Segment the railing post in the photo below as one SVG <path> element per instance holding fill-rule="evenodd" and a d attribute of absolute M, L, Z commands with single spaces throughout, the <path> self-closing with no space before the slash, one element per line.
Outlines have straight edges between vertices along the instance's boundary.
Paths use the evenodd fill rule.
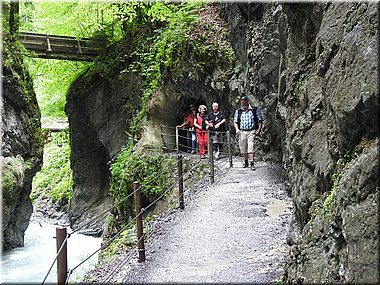
<path fill-rule="evenodd" d="M 183 166 L 182 155 L 178 155 L 178 170 L 179 188 L 179 205 L 180 209 L 184 209 L 184 205 L 183 188 Z"/>
<path fill-rule="evenodd" d="M 81 47 L 80 40 L 78 40 L 77 43 L 79 54 L 82 54 L 83 52 Z"/>
<path fill-rule="evenodd" d="M 47 49 L 47 53 L 53 52 L 52 51 L 50 42 L 49 35 L 46 35 Z"/>
<path fill-rule="evenodd" d="M 233 166 L 232 156 L 231 145 L 231 140 L 230 131 L 227 131 L 228 148 L 229 159 L 230 167 L 231 169 Z"/>
<path fill-rule="evenodd" d="M 211 136 L 210 135 L 211 133 L 208 129 L 208 149 L 209 159 L 210 171 L 210 175 L 211 183 L 214 183 L 214 167 L 213 150 L 213 144 Z"/>
<path fill-rule="evenodd" d="M 135 181 L 134 183 L 133 181 L 134 197 L 136 216 L 136 227 L 138 244 L 138 248 L 139 262 L 144 262 L 145 260 L 145 249 L 143 233 L 143 225 L 141 207 L 141 189 L 139 184 L 140 183 Z"/>
<path fill-rule="evenodd" d="M 60 249 L 61 249 L 57 257 L 57 284 L 62 284 L 62 285 L 66 283 L 68 267 L 67 262 L 67 238 L 66 240 L 67 231 L 65 227 L 57 227 L 56 230 L 56 236 L 57 254 Z"/>
<path fill-rule="evenodd" d="M 176 136 L 176 150 L 178 156 L 179 150 L 179 132 L 177 126 L 175 130 L 176 130 L 175 138 Z"/>

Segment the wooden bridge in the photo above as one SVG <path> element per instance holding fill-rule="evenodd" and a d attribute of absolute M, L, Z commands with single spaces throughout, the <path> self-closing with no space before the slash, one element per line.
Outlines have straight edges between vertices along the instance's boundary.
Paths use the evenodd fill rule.
<path fill-rule="evenodd" d="M 107 42 L 88 38 L 77 39 L 74 37 L 43 34 L 25 32 L 21 32 L 19 38 L 26 49 L 32 51 L 32 56 L 40 58 L 55 59 L 82 61 L 93 61 L 94 58 L 99 55 L 101 51 L 105 49 Z"/>

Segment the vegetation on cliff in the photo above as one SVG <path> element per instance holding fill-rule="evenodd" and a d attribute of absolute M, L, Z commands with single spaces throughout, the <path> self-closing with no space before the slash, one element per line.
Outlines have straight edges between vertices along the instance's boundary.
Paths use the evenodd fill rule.
<path fill-rule="evenodd" d="M 111 45 L 104 56 L 99 57 L 93 66 L 83 73 L 76 83 L 71 88 L 68 96 L 75 96 L 91 87 L 94 80 L 99 76 L 104 78 L 110 82 L 117 82 L 133 72 L 140 80 L 141 98 L 137 98 L 140 104 L 136 104 L 136 98 L 127 98 L 129 103 L 125 106 L 130 114 L 133 114 L 128 133 L 130 138 L 119 155 L 111 161 L 110 166 L 110 193 L 117 203 L 124 194 L 131 181 L 127 180 L 120 170 L 121 166 L 134 165 L 142 160 L 144 164 L 149 165 L 153 163 L 146 157 L 140 158 L 132 155 L 135 142 L 139 139 L 141 131 L 140 126 L 146 114 L 147 103 L 149 99 L 162 82 L 164 76 L 169 73 L 174 76 L 180 76 L 183 67 L 187 64 L 193 66 L 195 75 L 200 77 L 216 64 L 230 68 L 235 60 L 233 51 L 228 41 L 226 24 L 219 16 L 215 6 L 197 2 L 169 3 L 160 2 L 154 3 L 140 3 L 130 2 L 118 4 L 119 12 L 118 16 L 121 20 L 125 35 L 124 39 Z M 155 190 L 147 189 L 147 193 L 154 193 L 158 195 L 164 190 L 153 187 Z M 156 174 L 160 172 L 161 163 L 155 162 L 155 169 L 150 169 Z M 134 171 L 129 173 L 132 177 L 137 175 L 137 168 L 130 168 Z M 134 13 L 130 12 L 133 7 Z"/>
<path fill-rule="evenodd" d="M 159 151 L 150 156 L 138 156 L 133 154 L 133 147 L 140 134 L 140 125 L 146 114 L 146 107 L 149 99 L 162 82 L 164 75 L 180 76 L 184 65 L 191 65 L 196 76 L 200 77 L 216 64 L 231 68 L 234 61 L 234 53 L 228 41 L 226 24 L 219 16 L 216 6 L 198 2 L 167 3 L 163 2 L 87 3 L 83 1 L 62 3 L 31 2 L 21 2 L 22 30 L 59 35 L 73 35 L 79 37 L 100 37 L 107 40 L 110 45 L 106 52 L 93 63 L 77 63 L 62 61 L 28 58 L 28 63 L 34 80 L 34 87 L 37 93 L 43 116 L 52 118 L 65 117 L 64 108 L 66 101 L 66 92 L 71 97 L 86 91 L 96 76 L 100 76 L 112 82 L 119 80 L 129 73 L 134 73 L 141 81 L 141 93 L 140 104 L 134 104 L 136 98 L 129 98 L 129 109 L 133 119 L 128 132 L 132 138 L 126 142 L 126 147 L 110 163 L 110 194 L 117 204 L 131 189 L 131 184 L 134 179 L 144 182 L 157 177 L 156 181 L 143 189 L 144 198 L 148 204 L 159 196 L 172 182 L 173 161 L 164 157 Z M 72 193 L 72 173 L 69 167 L 70 148 L 68 134 L 50 135 L 45 149 L 44 166 L 33 182 L 34 189 L 47 190 L 51 198 L 56 201 L 64 199 L 70 200 Z M 123 219 L 130 215 L 130 202 L 121 204 L 114 214 Z M 77 79 L 82 84 L 70 84 Z M 38 196 L 37 191 L 33 191 L 32 197 Z"/>
<path fill-rule="evenodd" d="M 138 180 L 145 185 L 142 189 L 145 203 L 149 204 L 162 194 L 171 183 L 170 171 L 173 167 L 173 162 L 166 159 L 161 150 L 153 150 L 149 156 L 133 154 L 135 142 L 139 140 L 148 102 L 154 93 L 162 84 L 165 76 L 180 77 L 186 68 L 192 67 L 191 72 L 200 78 L 210 72 L 216 64 L 227 69 L 232 66 L 234 59 L 233 51 L 228 42 L 226 24 L 218 15 L 216 6 L 193 2 L 169 3 L 124 3 L 119 6 L 125 14 L 119 16 L 125 19 L 123 27 L 126 33 L 125 38 L 119 42 L 112 44 L 107 50 L 106 54 L 97 59 L 94 65 L 81 75 L 71 87 L 67 100 L 74 104 L 79 93 L 79 98 L 85 98 L 88 90 L 93 90 L 94 82 L 107 82 L 107 89 L 112 90 L 117 88 L 133 74 L 134 81 L 139 81 L 140 97 L 126 90 L 124 96 L 128 98 L 122 101 L 123 106 L 132 117 L 126 124 L 128 137 L 125 146 L 117 156 L 112 158 L 109 165 L 110 175 L 109 193 L 118 206 L 113 213 L 114 217 L 108 232 L 113 233 L 118 232 L 132 214 L 132 199 L 124 201 L 125 197 L 131 192 L 131 185 L 134 180 Z M 136 14 L 128 15 L 129 5 L 133 5 Z M 153 179 L 153 183 L 146 182 Z M 111 247 L 120 248 L 116 245 Z"/>
<path fill-rule="evenodd" d="M 48 144 L 46 144 L 44 151 L 43 166 L 33 179 L 33 189 L 31 195 L 32 201 L 37 195 L 48 196 L 55 202 L 61 201 L 62 199 L 69 201 L 72 195 L 72 172 L 70 166 L 70 154 L 69 133 L 66 131 L 56 133 L 50 133 L 48 137 Z"/>
<path fill-rule="evenodd" d="M 32 78 L 24 62 L 23 54 L 25 54 L 25 50 L 18 39 L 18 30 L 19 22 L 17 9 L 18 9 L 17 3 L 3 3 L 2 32 L 2 64 L 10 74 L 17 82 L 17 85 L 21 87 L 20 92 L 25 105 L 26 112 L 29 114 L 27 123 L 32 137 L 31 143 L 36 151 L 37 156 L 42 154 L 43 149 L 42 146 L 42 135 L 40 127 L 40 110 L 36 102 L 36 95 L 32 83 Z M 7 72 L 4 71 L 4 75 L 7 76 Z"/>
<path fill-rule="evenodd" d="M 1 104 L 2 112 L 2 157 L 1 161 L 3 169 L 1 180 L 3 194 L 2 205 L 3 209 L 2 218 L 3 248 L 8 249 L 24 245 L 23 235 L 28 225 L 28 220 L 32 211 L 29 197 L 31 185 L 31 180 L 40 167 L 43 150 L 43 137 L 40 126 L 40 114 L 31 78 L 23 60 L 24 49 L 18 39 L 18 1 L 9 3 L 2 3 L 2 57 L 2 100 Z"/>

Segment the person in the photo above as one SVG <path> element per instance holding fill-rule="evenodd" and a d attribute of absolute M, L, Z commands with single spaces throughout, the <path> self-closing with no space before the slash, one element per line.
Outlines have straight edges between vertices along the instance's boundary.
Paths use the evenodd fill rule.
<path fill-rule="evenodd" d="M 196 117 L 194 121 L 194 125 L 196 128 L 197 139 L 198 139 L 199 152 L 201 159 L 204 159 L 207 148 L 208 140 L 208 132 L 207 132 L 209 127 L 207 126 L 205 121 L 207 114 L 207 107 L 204 105 L 200 105 L 199 108 L 199 113 Z"/>
<path fill-rule="evenodd" d="M 178 128 L 185 128 L 186 130 L 186 138 L 188 150 L 186 151 L 193 153 L 194 155 L 197 151 L 197 141 L 194 124 L 194 120 L 196 116 L 197 112 L 197 110 L 194 104 L 190 104 L 190 111 L 186 112 L 183 123 L 180 125 L 175 126 Z"/>
<path fill-rule="evenodd" d="M 219 109 L 219 105 L 216 101 L 212 105 L 212 111 L 207 115 L 206 120 L 206 124 L 209 126 L 210 134 L 212 141 L 213 154 L 216 160 L 217 158 L 218 160 L 222 146 L 222 134 L 224 131 L 224 127 L 226 120 L 226 116 L 224 112 Z"/>
<path fill-rule="evenodd" d="M 234 114 L 234 125 L 237 137 L 239 135 L 239 147 L 244 159 L 244 163 L 243 167 L 245 168 L 249 167 L 248 160 L 250 161 L 250 166 L 252 170 L 256 170 L 254 163 L 254 145 L 255 135 L 260 135 L 261 133 L 263 123 L 263 118 L 261 114 L 261 110 L 256 107 L 250 106 L 248 97 L 244 95 L 240 99 L 241 108 L 237 109 Z"/>

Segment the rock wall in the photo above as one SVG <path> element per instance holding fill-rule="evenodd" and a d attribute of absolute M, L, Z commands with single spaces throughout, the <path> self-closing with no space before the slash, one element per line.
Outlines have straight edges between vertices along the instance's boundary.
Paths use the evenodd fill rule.
<path fill-rule="evenodd" d="M 206 103 L 209 107 L 214 100 L 219 101 L 230 117 L 238 105 L 238 97 L 244 93 L 263 110 L 265 118 L 263 137 L 259 142 L 258 159 L 268 159 L 282 162 L 288 190 L 294 204 L 294 217 L 287 241 L 291 246 L 285 270 L 284 281 L 289 283 L 356 282 L 373 283 L 378 281 L 378 213 L 378 130 L 377 115 L 378 107 L 377 70 L 377 45 L 378 9 L 376 3 L 299 3 L 295 4 L 245 3 L 219 3 L 220 12 L 229 23 L 230 37 L 237 59 L 236 64 L 232 70 L 216 64 L 199 77 L 193 69 L 194 57 L 188 56 L 181 72 L 174 75 L 169 71 L 164 75 L 163 82 L 148 102 L 146 116 L 140 126 L 135 151 L 164 146 L 160 125 L 173 127 L 180 122 L 180 115 L 190 102 Z M 134 115 L 128 106 L 140 104 L 139 79 L 130 74 L 108 79 L 99 72 L 86 80 L 86 75 L 76 82 L 69 95 L 66 110 L 69 117 L 72 140 L 72 166 L 74 173 L 74 196 L 71 202 L 71 211 L 73 222 L 79 224 L 94 214 L 93 209 L 101 209 L 107 196 L 109 175 L 107 164 L 131 138 L 125 133 Z"/>
<path fill-rule="evenodd" d="M 139 87 L 139 79 L 131 73 L 120 80 L 109 80 L 96 73 L 87 72 L 80 77 L 71 87 L 67 97 L 67 102 L 65 109 L 69 120 L 71 139 L 71 165 L 74 183 L 73 196 L 70 202 L 69 212 L 72 226 L 77 227 L 88 221 L 98 214 L 109 208 L 111 202 L 108 197 L 109 179 L 109 163 L 121 150 L 126 144 L 129 138 L 127 134 L 132 118 L 131 104 L 139 107 L 141 94 Z M 101 232 L 103 222 L 96 222 L 90 228 L 97 233 Z M 132 102 L 127 99 L 136 98 Z"/>
<path fill-rule="evenodd" d="M 31 201 L 29 197 L 32 185 L 32 180 L 35 174 L 42 166 L 43 143 L 40 126 L 40 113 L 33 88 L 31 80 L 21 58 L 18 42 L 14 40 L 10 41 L 7 37 L 4 36 L 3 43 L 2 98 L 2 103 L 1 107 L 2 119 L 1 129 L 2 133 L 2 154 L 1 158 L 2 162 L 2 221 L 3 249 L 9 249 L 22 246 L 24 245 L 24 234 L 29 224 L 29 220 L 33 210 Z"/>
<path fill-rule="evenodd" d="M 378 153 L 378 88 L 377 79 L 378 45 L 378 5 L 374 3 L 326 3 L 296 4 L 228 3 L 223 6 L 230 26 L 231 40 L 242 66 L 241 76 L 246 78 L 245 91 L 252 100 L 263 106 L 266 115 L 264 149 L 281 155 L 288 186 L 288 191 L 292 198 L 295 210 L 288 241 L 291 247 L 285 270 L 285 281 L 289 283 L 378 283 L 378 172 L 379 168 Z"/>
<path fill-rule="evenodd" d="M 111 58 L 118 57 L 127 58 L 127 60 L 113 64 L 111 73 L 107 75 L 101 71 L 89 71 L 81 76 L 72 86 L 67 97 L 67 102 L 65 110 L 69 119 L 72 152 L 71 157 L 71 163 L 74 181 L 74 193 L 70 203 L 70 211 L 71 222 L 74 227 L 79 227 L 108 207 L 111 202 L 108 199 L 109 181 L 108 165 L 132 138 L 136 141 L 134 152 L 148 151 L 153 148 L 162 151 L 175 151 L 175 146 L 174 138 L 175 126 L 183 122 L 183 115 L 191 103 L 211 105 L 214 101 L 218 101 L 228 113 L 231 109 L 230 90 L 228 79 L 231 73 L 225 61 L 217 65 L 204 67 L 202 75 L 195 65 L 196 55 L 187 55 L 180 71 L 163 70 L 163 80 L 160 86 L 149 99 L 145 118 L 140 123 L 133 138 L 129 135 L 130 126 L 137 113 L 141 108 L 142 87 L 140 78 L 134 73 L 129 72 L 119 73 L 131 64 L 131 54 L 139 45 L 139 39 L 147 38 L 147 33 L 142 36 L 137 32 L 133 36 L 134 40 L 131 44 L 128 36 L 125 42 L 112 47 L 105 57 L 106 61 L 112 62 Z M 96 232 L 100 232 L 104 226 L 102 221 L 89 227 Z M 212 9 L 210 13 L 214 14 L 216 10 Z M 210 55 L 215 60 L 215 55 Z"/>

